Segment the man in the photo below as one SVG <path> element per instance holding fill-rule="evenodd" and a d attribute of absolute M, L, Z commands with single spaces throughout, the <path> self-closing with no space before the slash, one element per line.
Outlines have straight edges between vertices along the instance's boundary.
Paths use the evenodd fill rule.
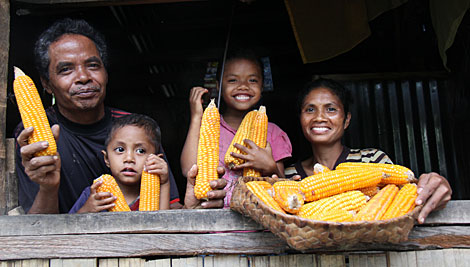
<path fill-rule="evenodd" d="M 35 59 L 42 85 L 47 92 L 54 95 L 57 104 L 46 111 L 54 136 L 57 141 L 58 155 L 34 157 L 34 154 L 48 146 L 47 142 L 27 143 L 28 138 L 33 132 L 33 128 L 23 129 L 22 124 L 18 125 L 15 134 L 17 138 L 17 171 L 19 179 L 19 203 L 29 213 L 67 213 L 85 187 L 91 184 L 93 179 L 109 171 L 104 162 L 101 152 L 104 148 L 104 142 L 114 118 L 130 114 L 124 111 L 104 106 L 108 77 L 106 69 L 107 61 L 107 48 L 103 37 L 85 21 L 81 20 L 64 19 L 57 22 L 41 34 L 35 45 Z M 171 197 L 171 208 L 180 208 L 178 190 L 170 169 Z M 199 202 L 190 196 L 188 200 L 192 208 Z M 225 181 L 221 180 L 215 183 L 215 187 L 220 188 Z M 208 207 L 218 206 L 219 201 L 215 199 Z M 216 199 L 222 193 L 215 192 Z M 192 180 L 188 179 L 189 188 Z M 159 153 L 163 153 L 161 146 Z"/>

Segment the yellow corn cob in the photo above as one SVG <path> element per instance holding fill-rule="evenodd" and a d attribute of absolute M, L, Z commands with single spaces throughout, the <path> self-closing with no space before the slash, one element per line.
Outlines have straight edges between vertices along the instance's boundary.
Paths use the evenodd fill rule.
<path fill-rule="evenodd" d="M 270 182 L 264 181 L 251 181 L 251 183 L 255 183 L 260 185 L 261 186 L 266 190 L 268 190 L 272 189 L 272 184 L 268 183 Z"/>
<path fill-rule="evenodd" d="M 316 174 L 326 172 L 331 170 L 327 167 L 319 163 L 315 163 L 313 169 L 313 173 Z"/>
<path fill-rule="evenodd" d="M 300 182 L 301 186 L 301 189 L 305 196 L 305 201 L 308 202 L 331 196 L 348 191 L 370 186 L 376 186 L 381 180 L 383 173 L 377 169 L 373 169 L 347 168 L 349 169 L 338 170 L 334 170 L 310 176 L 304 179 Z"/>
<path fill-rule="evenodd" d="M 218 179 L 217 169 L 219 157 L 220 118 L 220 115 L 213 98 L 203 114 L 200 131 L 197 156 L 197 161 L 198 171 L 194 188 L 195 195 L 197 199 L 207 199 L 207 192 L 211 190 L 209 182 Z"/>
<path fill-rule="evenodd" d="M 35 154 L 35 156 L 55 155 L 57 150 L 55 141 L 40 97 L 34 83 L 31 78 L 18 68 L 14 66 L 15 79 L 13 88 L 16 99 L 22 120 L 25 129 L 32 126 L 34 130 L 28 141 L 29 144 L 41 141 L 47 141 L 49 144 L 48 148 Z"/>
<path fill-rule="evenodd" d="M 385 175 L 382 179 L 381 184 L 393 184 L 400 185 L 412 182 L 416 180 L 413 172 L 409 169 L 403 166 L 395 164 L 373 163 L 351 162 L 346 162 L 338 165 L 336 169 L 341 169 L 354 167 L 367 168 L 378 168 L 383 171 Z"/>
<path fill-rule="evenodd" d="M 372 197 L 378 193 L 380 189 L 378 186 L 373 186 L 369 187 L 361 188 L 357 189 L 360 191 L 364 194 L 369 197 Z"/>
<path fill-rule="evenodd" d="M 393 184 L 389 184 L 383 188 L 370 200 L 366 204 L 357 214 L 354 218 L 354 221 L 367 221 L 380 220 L 381 218 L 388 208 L 397 194 L 399 190 L 397 186 Z"/>
<path fill-rule="evenodd" d="M 323 212 L 318 213 L 309 215 L 304 214 L 300 215 L 300 211 L 297 215 L 301 217 L 313 220 L 326 221 L 339 222 L 343 222 L 352 221 L 354 212 L 352 211 L 347 211 L 340 209 L 331 209 Z"/>
<path fill-rule="evenodd" d="M 110 192 L 114 196 L 117 198 L 114 203 L 116 205 L 112 208 L 108 211 L 115 212 L 126 211 L 130 211 L 130 209 L 125 199 L 123 194 L 115 180 L 113 176 L 106 174 L 94 179 L 94 183 L 98 181 L 100 179 L 103 183 L 98 187 L 97 192 Z"/>
<path fill-rule="evenodd" d="M 244 153 L 234 146 L 235 142 L 239 144 L 244 145 L 243 140 L 249 138 L 250 131 L 255 117 L 258 112 L 254 110 L 246 114 L 241 123 L 225 155 L 224 160 L 226 165 L 231 169 L 236 166 L 245 162 L 238 158 L 232 157 L 231 152 L 242 154 Z"/>
<path fill-rule="evenodd" d="M 265 148 L 267 143 L 267 137 L 268 119 L 265 106 L 260 106 L 260 107 L 253 120 L 252 125 L 248 139 L 252 140 L 257 146 L 261 148 Z M 261 173 L 255 169 L 249 168 L 244 168 L 244 172 L 243 176 L 261 177 Z"/>
<path fill-rule="evenodd" d="M 360 210 L 366 203 L 368 199 L 361 191 L 353 190 L 325 198 L 312 202 L 310 202 L 302 206 L 298 215 L 304 217 L 310 217 L 316 214 L 323 213 L 329 210 L 335 209 L 339 209 L 347 211 L 352 211 L 356 212 Z"/>
<path fill-rule="evenodd" d="M 267 205 L 275 210 L 285 213 L 285 212 L 273 198 L 263 186 L 258 183 L 254 182 L 256 181 L 252 181 L 245 184 L 247 185 L 247 186 L 250 191 L 255 195 L 263 202 Z"/>
<path fill-rule="evenodd" d="M 279 181 L 273 184 L 273 195 L 274 199 L 281 207 L 283 209 L 287 212 L 294 214 L 298 213 L 304 202 L 304 198 L 303 194 L 300 189 L 300 184 L 296 181 Z"/>
<path fill-rule="evenodd" d="M 384 220 L 393 218 L 398 217 L 407 213 L 412 210 L 415 206 L 415 201 L 417 197 L 417 188 L 416 184 L 405 184 L 400 190 L 395 198 L 381 219 Z"/>
<path fill-rule="evenodd" d="M 139 211 L 152 211 L 159 210 L 160 196 L 160 179 L 159 175 L 155 174 L 151 174 L 146 171 L 143 171 L 141 179 L 140 197 L 139 204 Z"/>

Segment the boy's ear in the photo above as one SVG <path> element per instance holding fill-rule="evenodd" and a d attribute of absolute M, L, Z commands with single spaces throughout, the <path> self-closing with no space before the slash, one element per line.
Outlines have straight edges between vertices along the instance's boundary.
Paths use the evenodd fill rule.
<path fill-rule="evenodd" d="M 106 151 L 104 150 L 101 151 L 104 157 L 104 160 L 107 167 L 110 168 L 108 156 Z"/>

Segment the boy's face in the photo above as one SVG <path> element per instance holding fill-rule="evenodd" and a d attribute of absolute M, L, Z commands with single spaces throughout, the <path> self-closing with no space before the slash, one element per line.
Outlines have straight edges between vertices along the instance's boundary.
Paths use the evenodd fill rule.
<path fill-rule="evenodd" d="M 112 175 L 120 185 L 132 185 L 140 183 L 144 165 L 149 154 L 155 154 L 155 147 L 148 136 L 144 129 L 133 125 L 127 125 L 115 131 L 105 151 L 103 151 L 106 164 L 111 170 Z"/>

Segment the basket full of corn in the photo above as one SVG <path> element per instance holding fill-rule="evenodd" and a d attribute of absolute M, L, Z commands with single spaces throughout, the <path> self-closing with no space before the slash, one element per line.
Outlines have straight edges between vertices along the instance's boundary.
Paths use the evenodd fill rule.
<path fill-rule="evenodd" d="M 334 170 L 329 170 L 323 166 L 316 167 L 317 173 L 300 181 L 262 177 L 240 177 L 232 195 L 230 205 L 232 209 L 252 218 L 288 243 L 290 247 L 299 250 L 305 250 L 324 247 L 348 248 L 360 243 L 398 243 L 406 241 L 409 233 L 416 221 L 420 208 L 414 204 L 417 194 L 416 180 L 412 171 L 405 167 L 399 165 L 366 163 L 342 163 Z"/>

